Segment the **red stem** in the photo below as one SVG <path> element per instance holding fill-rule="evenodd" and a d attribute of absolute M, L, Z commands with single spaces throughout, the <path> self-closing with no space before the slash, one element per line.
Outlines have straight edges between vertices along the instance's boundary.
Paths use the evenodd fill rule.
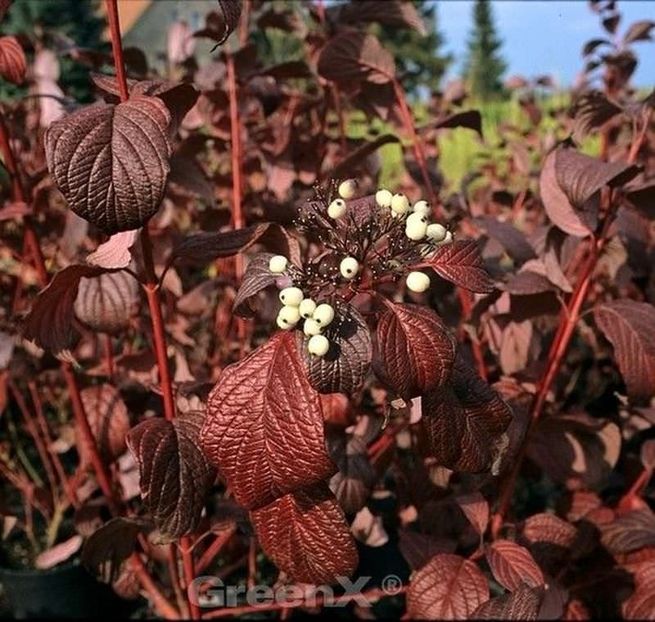
<path fill-rule="evenodd" d="M 242 203 L 243 198 L 242 161 L 241 126 L 238 105 L 238 96 L 236 74 L 233 55 L 227 53 L 227 72 L 230 120 L 231 142 L 232 194 L 233 205 L 232 214 L 232 223 L 234 230 L 243 228 L 245 222 Z M 241 281 L 244 271 L 244 257 L 238 253 L 235 257 L 235 273 L 237 284 Z M 237 324 L 238 337 L 243 347 L 246 337 L 246 323 L 238 317 Z"/>
<path fill-rule="evenodd" d="M 50 487 L 53 500 L 56 501 L 57 497 L 57 482 L 52 464 L 50 460 L 48 452 L 34 420 L 25 400 L 20 392 L 12 380 L 8 379 L 7 384 L 22 415 L 27 429 L 35 444 L 41 461 L 43 465 Z"/>
<path fill-rule="evenodd" d="M 199 575 L 206 569 L 229 541 L 236 531 L 236 527 L 230 527 L 219 534 L 204 552 L 196 564 L 196 571 Z"/>
<path fill-rule="evenodd" d="M 118 7 L 117 0 L 106 0 L 106 8 L 111 36 L 112 51 L 121 101 L 127 101 L 129 96 L 122 45 Z"/>
<path fill-rule="evenodd" d="M 37 420 L 47 446 L 51 445 L 53 441 L 50 432 L 43 410 L 42 403 L 35 382 L 31 381 L 27 384 L 35 407 Z M 68 478 L 57 453 L 53 451 L 49 453 L 62 486 L 72 506 L 76 508 L 79 507 L 79 503 L 76 492 Z"/>
<path fill-rule="evenodd" d="M 418 135 L 415 127 L 413 115 L 406 101 L 406 95 L 402 86 L 398 80 L 394 78 L 392 82 L 396 99 L 400 107 L 401 115 L 405 128 L 411 138 L 415 157 L 421 171 L 426 191 L 427 191 L 429 200 L 433 207 L 433 210 L 438 210 L 437 197 L 432 184 L 428 169 L 427 157 L 420 138 Z"/>
<path fill-rule="evenodd" d="M 598 260 L 608 240 L 608 235 L 618 206 L 613 204 L 614 196 L 610 191 L 608 202 L 609 208 L 600 233 L 593 241 L 591 251 L 584 265 L 575 289 L 566 308 L 562 312 L 559 325 L 548 355 L 546 369 L 533 403 L 527 432 L 519 449 L 512 468 L 500 491 L 498 507 L 490 522 L 491 537 L 497 538 L 511 503 L 516 483 L 526 451 L 528 439 L 544 409 L 548 394 L 559 372 L 578 322 L 582 306 L 586 298 Z M 644 120 L 644 125 L 639 135 L 634 138 L 628 157 L 628 163 L 634 165 L 641 145 L 646 135 L 652 111 L 649 111 Z"/>

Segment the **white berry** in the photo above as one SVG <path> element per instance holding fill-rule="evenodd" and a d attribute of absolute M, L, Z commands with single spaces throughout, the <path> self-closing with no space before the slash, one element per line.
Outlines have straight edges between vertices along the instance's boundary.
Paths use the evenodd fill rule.
<path fill-rule="evenodd" d="M 380 207 L 386 208 L 391 207 L 392 198 L 393 196 L 391 192 L 386 189 L 381 189 L 376 192 L 375 198 L 376 204 Z"/>
<path fill-rule="evenodd" d="M 353 198 L 356 192 L 357 188 L 357 182 L 352 179 L 341 182 L 338 188 L 338 192 L 339 196 L 343 199 L 349 199 Z"/>
<path fill-rule="evenodd" d="M 278 314 L 278 326 L 281 321 L 284 325 L 295 326 L 299 322 L 300 318 L 300 313 L 298 307 L 294 306 L 290 306 L 284 305 L 280 310 Z"/>
<path fill-rule="evenodd" d="M 315 356 L 321 357 L 325 355 L 328 351 L 330 345 L 328 340 L 325 336 L 321 335 L 315 335 L 310 338 L 307 346 L 309 353 Z"/>
<path fill-rule="evenodd" d="M 269 265 L 269 270 L 273 273 L 278 274 L 282 273 L 286 270 L 288 263 L 287 258 L 281 255 L 276 255 L 270 258 Z"/>
<path fill-rule="evenodd" d="M 317 306 L 314 300 L 309 298 L 305 298 L 307 299 L 303 299 L 299 306 L 299 312 L 301 317 L 305 319 L 311 318 Z"/>
<path fill-rule="evenodd" d="M 303 327 L 303 331 L 306 336 L 312 336 L 319 335 L 322 331 L 321 325 L 311 318 L 304 321 Z"/>
<path fill-rule="evenodd" d="M 438 242 L 437 245 L 438 246 L 446 245 L 452 243 L 453 239 L 453 235 L 451 231 L 447 231 L 442 241 Z"/>
<path fill-rule="evenodd" d="M 428 202 L 424 200 L 420 200 L 414 204 L 413 209 L 414 213 L 419 213 L 426 216 L 430 214 L 431 210 L 430 206 Z"/>
<path fill-rule="evenodd" d="M 407 218 L 406 223 L 405 232 L 408 238 L 415 241 L 423 239 L 426 234 L 428 225 L 426 217 L 419 213 L 413 213 Z"/>
<path fill-rule="evenodd" d="M 411 291 L 419 293 L 424 292 L 429 288 L 430 284 L 430 280 L 427 274 L 419 271 L 414 271 L 409 273 L 406 280 L 407 286 Z"/>
<path fill-rule="evenodd" d="M 354 278 L 357 274 L 359 270 L 359 262 L 353 257 L 346 257 L 341 261 L 340 266 L 340 272 L 343 277 L 350 280 Z"/>
<path fill-rule="evenodd" d="M 409 201 L 405 195 L 401 193 L 393 195 L 391 202 L 391 210 L 397 214 L 402 214 L 406 213 L 409 209 Z"/>
<path fill-rule="evenodd" d="M 276 319 L 276 323 L 278 327 L 279 328 L 283 330 L 289 330 L 295 327 L 294 326 L 294 325 L 284 321 L 279 315 Z"/>
<path fill-rule="evenodd" d="M 288 287 L 281 290 L 279 294 L 279 298 L 281 302 L 285 305 L 292 306 L 299 306 L 304 297 L 303 291 L 296 287 Z"/>
<path fill-rule="evenodd" d="M 318 306 L 312 315 L 312 319 L 323 327 L 328 326 L 333 320 L 335 316 L 335 312 L 333 307 L 329 304 L 323 303 Z"/>
<path fill-rule="evenodd" d="M 427 237 L 435 242 L 440 242 L 446 238 L 447 232 L 446 228 L 442 225 L 437 223 L 432 224 L 428 225 L 427 232 Z"/>
<path fill-rule="evenodd" d="M 342 217 L 345 213 L 347 208 L 344 200 L 338 197 L 329 204 L 327 212 L 329 217 L 333 219 L 338 219 Z"/>

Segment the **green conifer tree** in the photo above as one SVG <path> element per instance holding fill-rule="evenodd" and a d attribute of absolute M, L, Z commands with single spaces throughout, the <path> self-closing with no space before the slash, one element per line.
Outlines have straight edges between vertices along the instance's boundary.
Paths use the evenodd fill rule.
<path fill-rule="evenodd" d="M 473 28 L 468 43 L 468 53 L 464 68 L 464 75 L 472 94 L 482 100 L 489 100 L 499 97 L 503 92 L 502 77 L 506 69 L 506 64 L 500 53 L 502 42 L 496 31 L 490 0 L 475 0 L 473 12 Z"/>

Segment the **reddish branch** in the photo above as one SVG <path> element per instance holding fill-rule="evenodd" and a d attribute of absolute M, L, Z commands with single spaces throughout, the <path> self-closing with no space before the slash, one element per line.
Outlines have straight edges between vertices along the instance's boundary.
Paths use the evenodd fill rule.
<path fill-rule="evenodd" d="M 412 112 L 407 103 L 405 91 L 399 81 L 393 77 L 392 82 L 396 99 L 400 108 L 401 117 L 406 130 L 410 135 L 416 160 L 421 172 L 423 178 L 423 182 L 428 194 L 428 198 L 434 209 L 437 209 L 438 198 L 432 185 L 427 158 L 422 142 L 416 130 Z"/>
<path fill-rule="evenodd" d="M 545 371 L 532 404 L 527 432 L 520 447 L 512 469 L 502 485 L 499 497 L 498 508 L 490 523 L 491 534 L 493 538 L 497 538 L 509 509 L 527 446 L 529 437 L 544 410 L 548 395 L 558 375 L 577 325 L 581 310 L 592 282 L 592 278 L 599 259 L 608 240 L 608 235 L 618 207 L 615 201 L 614 192 L 609 192 L 609 208 L 603 222 L 600 233 L 592 240 L 590 252 L 582 269 L 579 279 L 567 305 L 560 315 L 560 322 L 548 355 Z M 643 128 L 638 135 L 634 137 L 628 156 L 628 164 L 634 164 L 646 135 L 652 111 L 645 115 Z"/>

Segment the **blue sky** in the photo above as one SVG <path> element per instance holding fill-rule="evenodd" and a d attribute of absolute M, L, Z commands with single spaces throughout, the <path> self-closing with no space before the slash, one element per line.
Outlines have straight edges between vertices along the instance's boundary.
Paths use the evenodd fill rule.
<path fill-rule="evenodd" d="M 521 74 L 527 77 L 548 73 L 557 78 L 562 85 L 569 85 L 583 66 L 581 48 L 588 39 L 604 35 L 597 15 L 590 10 L 588 3 L 584 0 L 492 0 L 495 22 L 504 43 L 503 54 L 509 66 L 508 75 Z M 437 5 L 439 29 L 446 39 L 444 48 L 455 55 L 455 63 L 451 73 L 459 73 L 471 23 L 473 2 L 469 0 L 438 0 Z M 655 85 L 655 42 L 645 42 L 634 45 L 641 60 L 633 80 L 638 86 L 647 87 Z M 617 3 L 623 19 L 619 27 L 620 34 L 633 21 L 641 19 L 655 19 L 655 0 L 622 0 Z"/>

